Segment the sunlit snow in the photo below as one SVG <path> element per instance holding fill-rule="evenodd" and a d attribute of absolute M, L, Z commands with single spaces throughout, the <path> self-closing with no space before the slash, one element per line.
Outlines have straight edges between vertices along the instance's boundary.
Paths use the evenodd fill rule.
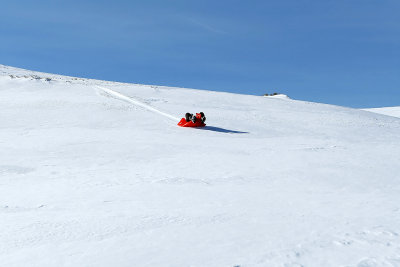
<path fill-rule="evenodd" d="M 99 81 L 32 72 L 0 65 L 0 266 L 314 266 L 400 266 L 400 119 L 355 109 L 294 100 L 187 89 Z M 201 129 L 179 128 L 173 118 L 180 118 L 187 112 L 201 112 L 207 115 L 207 127 Z M 122 98 L 100 88 L 109 89 L 127 98 Z"/>

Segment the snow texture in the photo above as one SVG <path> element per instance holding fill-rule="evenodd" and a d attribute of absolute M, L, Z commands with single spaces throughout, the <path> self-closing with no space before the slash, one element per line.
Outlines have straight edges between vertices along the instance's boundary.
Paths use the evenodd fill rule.
<path fill-rule="evenodd" d="M 400 118 L 400 106 L 398 107 L 388 107 L 378 108 L 364 109 L 364 110 L 380 114 L 382 114 L 386 115 Z"/>
<path fill-rule="evenodd" d="M 285 99 L 178 88 L 119 83 L 62 76 L 28 71 L 0 65 L 0 266 L 301 266 L 400 266 L 400 119 L 357 109 Z M 188 112 L 205 112 L 209 126 L 201 129 L 178 128 L 175 121 Z"/>

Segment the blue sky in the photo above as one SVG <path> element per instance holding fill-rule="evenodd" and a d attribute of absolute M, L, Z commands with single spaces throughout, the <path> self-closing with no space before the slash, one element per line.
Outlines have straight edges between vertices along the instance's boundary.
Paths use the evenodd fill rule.
<path fill-rule="evenodd" d="M 135 1 L 120 0 L 108 1 L 101 0 L 91 1 L 40 1 L 14 0 L 2 2 L 0 10 L 0 64 L 8 65 L 46 72 L 107 80 L 205 89 L 257 95 L 276 92 L 287 93 L 291 98 L 356 107 L 400 106 L 400 0 L 311 0 L 249 1 L 227 0 L 179 1 L 157 0 Z"/>

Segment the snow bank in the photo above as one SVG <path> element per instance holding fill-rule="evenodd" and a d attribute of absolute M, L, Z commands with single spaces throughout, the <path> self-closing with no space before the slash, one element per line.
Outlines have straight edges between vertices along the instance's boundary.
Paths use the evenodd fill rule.
<path fill-rule="evenodd" d="M 377 108 L 365 109 L 364 110 L 380 114 L 396 117 L 400 118 L 400 107 L 385 107 L 381 108 Z"/>

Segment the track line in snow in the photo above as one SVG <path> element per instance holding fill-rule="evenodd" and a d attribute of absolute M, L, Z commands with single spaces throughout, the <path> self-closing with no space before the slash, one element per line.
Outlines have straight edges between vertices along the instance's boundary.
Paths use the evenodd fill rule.
<path fill-rule="evenodd" d="M 113 96 L 117 98 L 128 102 L 141 107 L 150 111 L 166 117 L 168 118 L 179 122 L 181 120 L 180 119 L 169 114 L 161 111 L 150 106 L 142 102 L 132 98 L 124 95 L 120 93 L 110 89 L 101 86 L 97 86 L 96 84 L 95 88 L 96 87 L 108 94 Z"/>

